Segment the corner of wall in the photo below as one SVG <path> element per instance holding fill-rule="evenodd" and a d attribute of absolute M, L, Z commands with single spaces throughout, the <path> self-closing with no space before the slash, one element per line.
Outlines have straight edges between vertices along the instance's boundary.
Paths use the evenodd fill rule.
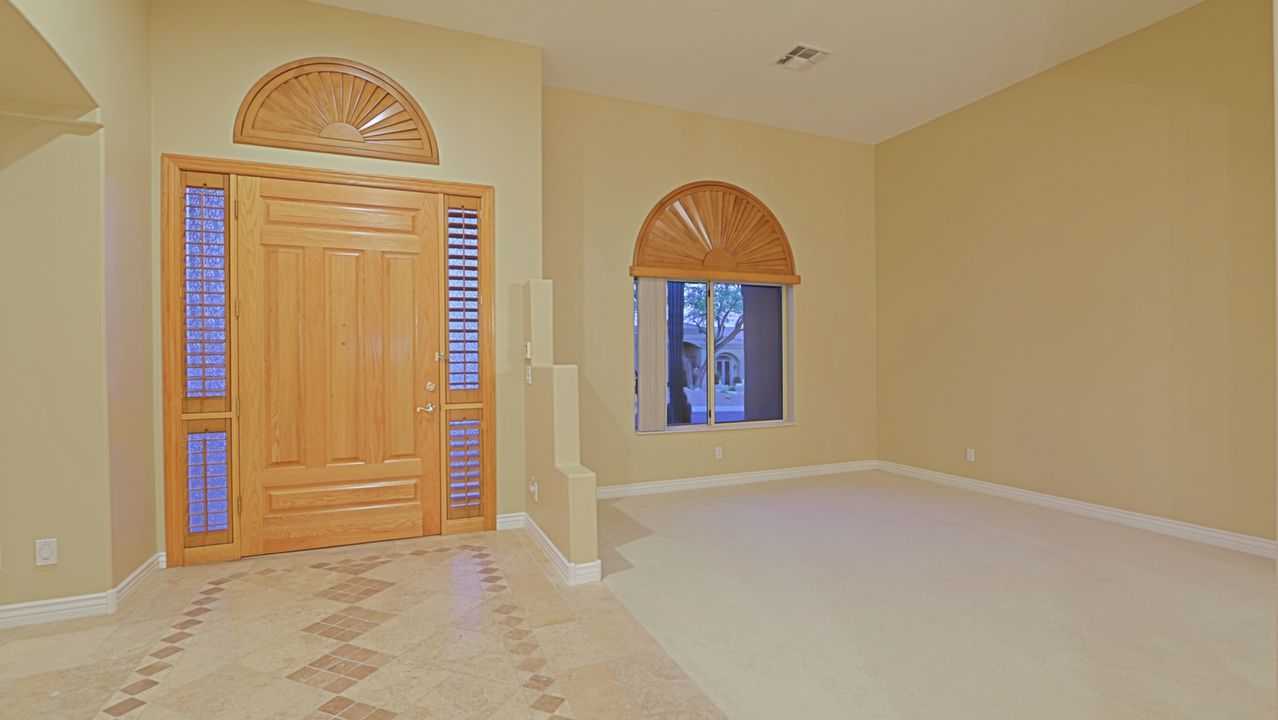
<path fill-rule="evenodd" d="M 553 364 L 552 286 L 550 281 L 537 279 L 525 283 L 525 425 L 528 432 L 525 464 L 530 475 L 525 500 L 526 513 L 534 526 L 534 531 L 547 538 L 564 562 L 560 567 L 569 583 L 598 579 L 598 563 L 596 500 L 597 479 L 594 472 L 580 463 L 580 422 L 577 367 Z M 530 488 L 535 481 L 536 492 Z"/>

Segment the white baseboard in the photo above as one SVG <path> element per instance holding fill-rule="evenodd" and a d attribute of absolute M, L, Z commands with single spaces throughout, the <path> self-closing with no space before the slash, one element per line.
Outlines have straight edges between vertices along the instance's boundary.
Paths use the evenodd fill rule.
<path fill-rule="evenodd" d="M 57 598 L 0 606 L 0 629 L 111 613 L 105 593 Z"/>
<path fill-rule="evenodd" d="M 516 512 L 518 513 L 498 514 L 496 521 L 496 529 L 499 531 L 517 529 L 525 527 L 526 514 L 522 512 Z"/>
<path fill-rule="evenodd" d="M 536 540 L 550 559 L 564 581 L 569 585 L 577 585 L 600 581 L 601 577 L 601 561 L 597 559 L 589 563 L 576 564 L 569 562 L 560 550 L 546 535 L 531 516 L 524 513 L 524 526 Z"/>
<path fill-rule="evenodd" d="M 106 591 L 110 613 L 114 613 L 132 594 L 141 582 L 158 570 L 166 566 L 166 553 L 157 553 L 137 568 L 116 587 Z"/>
<path fill-rule="evenodd" d="M 790 479 L 871 470 L 879 467 L 875 460 L 866 460 L 822 465 L 803 466 L 771 470 L 746 472 L 669 480 L 599 486 L 597 490 L 597 499 L 605 499 L 646 495 Z"/>
<path fill-rule="evenodd" d="M 618 485 L 600 486 L 596 493 L 600 500 L 778 480 L 879 469 L 912 478 L 919 479 L 1116 523 L 1157 533 L 1269 558 L 1278 557 L 1278 544 L 1271 540 L 1046 494 L 885 461 L 868 460 L 822 465 Z"/>
<path fill-rule="evenodd" d="M 891 473 L 1116 523 L 1161 534 L 1269 558 L 1278 557 L 1278 544 L 1271 540 L 1168 519 L 885 461 L 870 460 L 822 465 L 599 487 L 596 495 L 600 499 L 616 498 L 879 469 Z M 149 575 L 168 566 L 165 553 L 157 553 L 137 568 L 117 586 L 101 593 L 34 601 L 0 606 L 0 629 L 32 624 L 114 613 Z M 598 581 L 601 577 L 601 562 L 571 564 L 526 512 L 498 515 L 497 526 L 498 531 L 527 528 L 547 554 L 566 583 L 574 585 Z"/>
<path fill-rule="evenodd" d="M 1278 547 L 1274 541 L 1242 534 L 1051 495 L 890 462 L 880 461 L 877 466 L 883 471 L 994 496 L 1108 521 L 1161 534 L 1269 558 L 1278 557 Z"/>
<path fill-rule="evenodd" d="M 117 586 L 101 593 L 58 598 L 6 605 L 0 605 L 0 629 L 47 622 L 114 613 L 133 593 L 140 583 L 157 570 L 165 567 L 165 553 L 157 553 L 137 568 Z"/>

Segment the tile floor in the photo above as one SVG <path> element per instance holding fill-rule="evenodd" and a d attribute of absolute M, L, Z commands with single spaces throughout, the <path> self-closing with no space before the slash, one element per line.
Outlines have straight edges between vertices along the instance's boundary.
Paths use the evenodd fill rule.
<path fill-rule="evenodd" d="M 118 614 L 0 631 L 0 719 L 145 718 L 149 720 L 258 719 L 338 720 L 517 719 L 574 718 L 578 720 L 696 719 L 725 717 L 602 584 L 568 587 L 556 578 L 535 541 L 522 530 L 443 538 L 428 538 L 248 559 L 233 563 L 170 569 L 148 578 Z"/>

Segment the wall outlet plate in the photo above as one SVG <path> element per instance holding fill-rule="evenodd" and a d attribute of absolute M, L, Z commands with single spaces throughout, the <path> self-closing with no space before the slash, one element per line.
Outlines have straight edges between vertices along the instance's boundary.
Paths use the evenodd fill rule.
<path fill-rule="evenodd" d="M 966 453 L 966 460 L 969 462 L 975 462 L 976 458 L 976 452 L 974 448 L 967 448 Z"/>
<path fill-rule="evenodd" d="M 37 539 L 35 544 L 36 556 L 35 565 L 40 566 L 58 564 L 58 542 L 56 538 L 49 538 L 47 539 Z"/>

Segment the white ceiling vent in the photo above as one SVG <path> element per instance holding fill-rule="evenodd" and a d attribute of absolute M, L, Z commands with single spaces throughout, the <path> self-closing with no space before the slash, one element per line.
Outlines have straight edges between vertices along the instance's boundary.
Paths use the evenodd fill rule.
<path fill-rule="evenodd" d="M 799 44 L 775 61 L 776 65 L 786 69 L 801 72 L 809 69 L 829 56 L 829 52 L 815 47 Z"/>

